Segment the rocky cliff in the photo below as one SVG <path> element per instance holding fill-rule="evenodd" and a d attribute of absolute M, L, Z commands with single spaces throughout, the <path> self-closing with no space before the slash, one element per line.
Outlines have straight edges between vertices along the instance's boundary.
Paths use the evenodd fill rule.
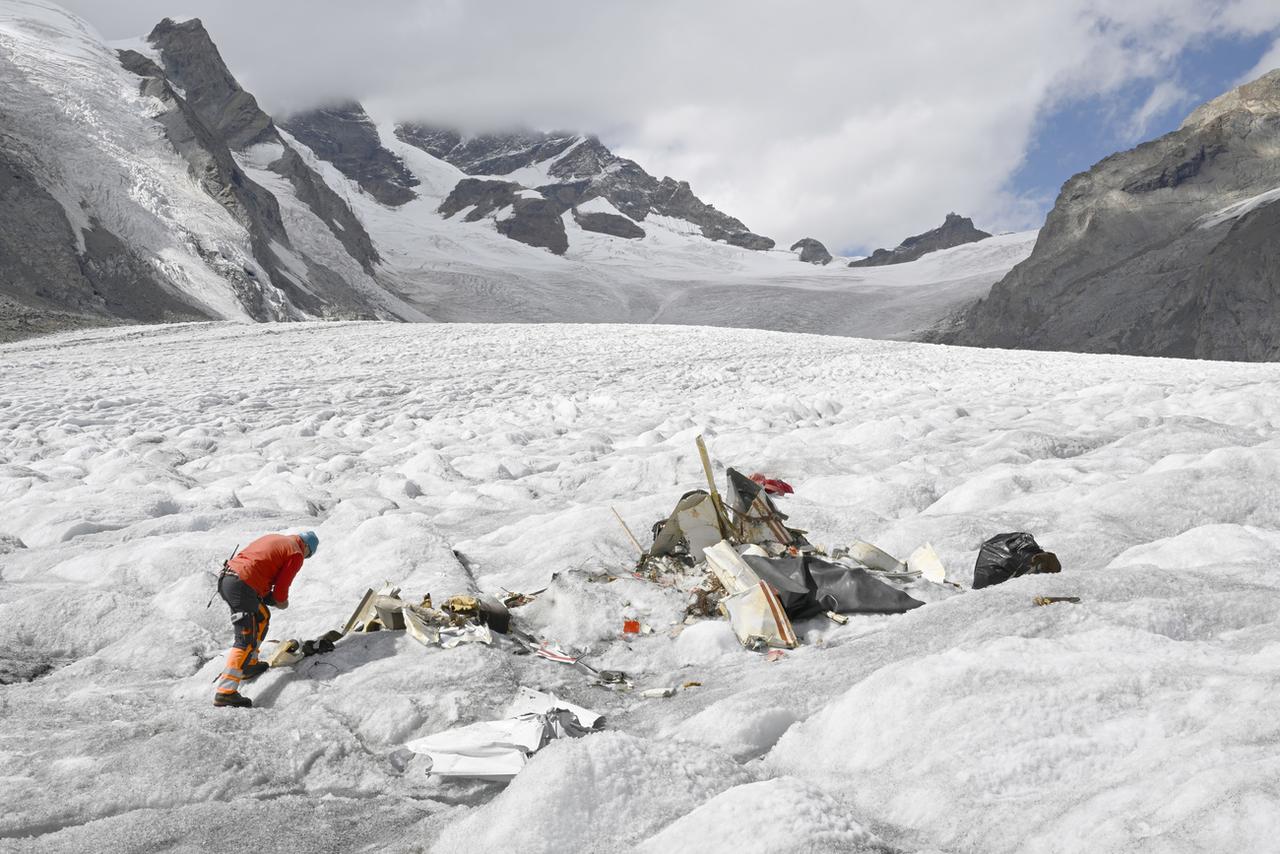
<path fill-rule="evenodd" d="M 324 222 L 352 256 L 369 272 L 380 258 L 365 227 L 342 198 L 332 190 L 280 134 L 271 117 L 261 110 L 255 98 L 242 89 L 227 67 L 199 18 L 179 23 L 166 18 L 152 30 L 147 40 L 160 52 L 166 77 L 183 91 L 186 101 L 204 125 L 234 151 L 243 151 L 258 145 L 279 146 L 279 152 L 268 168 L 288 179 L 298 197 Z"/>
<path fill-rule="evenodd" d="M 878 249 L 869 257 L 848 263 L 849 267 L 866 267 L 905 263 L 916 260 L 928 253 L 958 246 L 988 238 L 992 235 L 975 228 L 971 219 L 949 212 L 941 226 L 921 234 L 908 237 L 894 250 Z"/>
<path fill-rule="evenodd" d="M 959 330 L 941 336 L 941 340 L 973 345 L 1225 359 L 1272 360 L 1280 358 L 1280 254 L 1275 237 L 1280 218 L 1280 156 L 1280 71 L 1273 72 L 1195 109 L 1177 131 L 1108 158 L 1066 182 L 1029 258 L 1017 266 L 962 318 Z"/>
<path fill-rule="evenodd" d="M 377 130 L 359 103 L 346 103 L 312 110 L 290 116 L 281 123 L 284 128 L 321 158 L 331 163 L 381 203 L 390 206 L 401 206 L 417 197 L 413 190 L 420 182 L 404 165 L 400 159 L 382 146 Z"/>

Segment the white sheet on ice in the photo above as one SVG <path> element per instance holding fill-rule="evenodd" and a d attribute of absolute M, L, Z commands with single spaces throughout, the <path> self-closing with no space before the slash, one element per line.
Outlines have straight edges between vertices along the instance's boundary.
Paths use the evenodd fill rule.
<path fill-rule="evenodd" d="M 570 711 L 584 728 L 594 728 L 601 719 L 599 714 L 546 693 L 522 686 L 508 709 L 506 719 L 480 722 L 413 740 L 404 745 L 411 751 L 429 756 L 432 762 L 430 773 L 438 777 L 463 777 L 494 781 L 509 781 L 522 770 L 529 756 L 542 748 L 547 726 L 542 716 L 556 709 Z"/>

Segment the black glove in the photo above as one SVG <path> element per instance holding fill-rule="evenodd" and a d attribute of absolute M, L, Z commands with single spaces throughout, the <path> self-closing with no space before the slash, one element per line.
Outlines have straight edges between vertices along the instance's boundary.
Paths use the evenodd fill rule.
<path fill-rule="evenodd" d="M 288 605 L 288 601 L 282 602 L 277 602 L 271 594 L 263 598 L 263 602 L 269 607 L 272 607 L 280 609 L 287 609 Z"/>

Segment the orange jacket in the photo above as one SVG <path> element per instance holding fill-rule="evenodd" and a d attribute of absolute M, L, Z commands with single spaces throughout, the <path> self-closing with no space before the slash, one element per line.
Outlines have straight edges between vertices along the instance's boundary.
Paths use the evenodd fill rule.
<path fill-rule="evenodd" d="M 230 569 L 262 598 L 270 596 L 276 603 L 287 604 L 290 584 L 303 564 L 306 548 L 299 536 L 293 535 L 268 534 L 253 541 L 228 562 Z"/>

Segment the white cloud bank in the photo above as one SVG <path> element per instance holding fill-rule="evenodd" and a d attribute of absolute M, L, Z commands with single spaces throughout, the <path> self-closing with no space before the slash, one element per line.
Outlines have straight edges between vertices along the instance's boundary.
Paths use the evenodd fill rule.
<path fill-rule="evenodd" d="M 1128 122 L 1129 133 L 1140 133 L 1155 112 L 1183 96 L 1175 80 L 1178 54 L 1205 38 L 1264 33 L 1280 25 L 1280 7 L 1271 0 L 1130 0 L 1123 4 L 1099 0 L 854 2 L 736 0 L 605 2 L 594 0 L 387 0 L 359 5 L 342 0 L 71 0 L 65 4 L 114 38 L 146 32 L 160 17 L 202 17 L 241 82 L 271 110 L 282 111 L 341 95 L 388 105 L 398 115 L 473 126 L 511 123 L 588 130 L 653 173 L 688 179 L 699 195 L 781 242 L 814 235 L 834 247 L 893 245 L 904 236 L 934 226 L 950 209 L 970 215 L 989 230 L 1039 225 L 1038 205 L 1012 195 L 1008 184 L 1033 140 L 1037 118 L 1066 101 L 1106 94 L 1137 83 L 1151 86 L 1151 98 Z"/>

